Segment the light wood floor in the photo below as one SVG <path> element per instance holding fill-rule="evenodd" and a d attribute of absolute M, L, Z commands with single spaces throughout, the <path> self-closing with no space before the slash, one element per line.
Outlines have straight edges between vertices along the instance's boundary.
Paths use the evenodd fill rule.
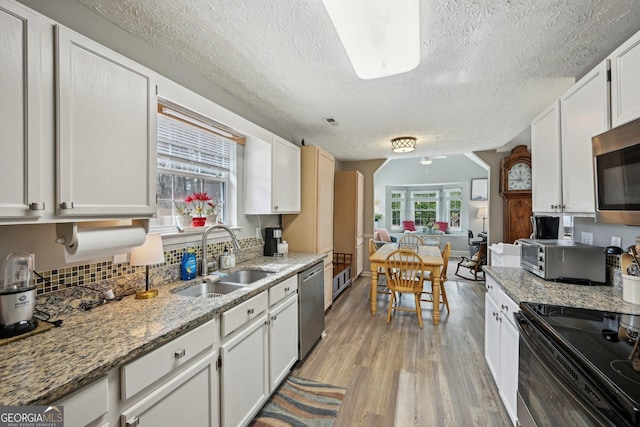
<path fill-rule="evenodd" d="M 368 299 L 370 279 L 361 277 L 334 302 L 326 317 L 326 338 L 320 341 L 304 363 L 293 371 L 293 375 L 346 388 L 347 392 L 336 421 L 336 426 L 508 426 L 510 422 L 484 358 L 484 282 L 448 281 L 446 287 L 452 312 L 448 315 L 445 308 L 438 326 L 432 324 L 431 303 L 423 303 L 424 329 L 419 328 L 415 313 L 395 311 L 390 324 L 385 323 L 389 295 L 378 295 L 378 312 L 375 317 L 370 315 Z M 404 294 L 401 302 L 410 306 L 413 296 Z M 454 278 L 455 265 L 448 275 Z"/>

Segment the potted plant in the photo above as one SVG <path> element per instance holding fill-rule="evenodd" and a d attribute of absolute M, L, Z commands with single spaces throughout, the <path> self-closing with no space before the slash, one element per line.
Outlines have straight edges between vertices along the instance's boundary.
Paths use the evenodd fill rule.
<path fill-rule="evenodd" d="M 191 208 L 184 202 L 175 201 L 175 205 L 176 219 L 176 223 L 178 227 L 183 228 L 191 226 L 192 219 L 191 214 Z"/>
<path fill-rule="evenodd" d="M 384 216 L 380 213 L 375 213 L 374 216 L 374 220 L 376 224 L 377 226 L 377 224 L 383 217 Z"/>
<path fill-rule="evenodd" d="M 214 225 L 222 222 L 218 220 L 221 207 L 221 202 L 209 201 L 206 205 L 205 209 L 206 219 L 206 225 Z"/>
<path fill-rule="evenodd" d="M 205 192 L 196 192 L 191 195 L 187 196 L 184 201 L 187 205 L 191 204 L 191 208 L 193 212 L 192 223 L 192 227 L 197 227 L 204 226 L 206 222 L 206 215 L 207 203 L 213 199 Z"/>

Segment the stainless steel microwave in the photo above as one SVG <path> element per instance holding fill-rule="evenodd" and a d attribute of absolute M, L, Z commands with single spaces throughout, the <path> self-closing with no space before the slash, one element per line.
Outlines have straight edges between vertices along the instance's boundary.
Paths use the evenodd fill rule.
<path fill-rule="evenodd" d="M 520 239 L 516 241 L 521 245 L 521 256 L 520 263 L 522 268 L 546 280 L 574 283 L 600 285 L 606 282 L 606 257 L 603 247 L 592 246 L 568 240 L 534 239 Z"/>
<path fill-rule="evenodd" d="M 596 217 L 598 222 L 633 225 L 640 225 L 640 119 L 618 127 L 592 138 L 592 149 L 594 158 Z"/>

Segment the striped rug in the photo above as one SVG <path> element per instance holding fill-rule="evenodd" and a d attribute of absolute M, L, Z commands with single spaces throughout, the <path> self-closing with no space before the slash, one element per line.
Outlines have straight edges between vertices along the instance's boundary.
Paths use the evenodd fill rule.
<path fill-rule="evenodd" d="M 345 396 L 346 389 L 295 377 L 290 375 L 272 396 L 249 426 L 256 427 L 315 426 L 321 427 L 333 426 L 339 409 Z"/>

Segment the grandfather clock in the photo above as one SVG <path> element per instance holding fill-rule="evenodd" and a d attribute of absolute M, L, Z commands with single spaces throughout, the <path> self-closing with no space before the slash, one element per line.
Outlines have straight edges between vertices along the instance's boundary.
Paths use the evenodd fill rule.
<path fill-rule="evenodd" d="M 500 193 L 504 200 L 503 209 L 503 242 L 512 243 L 519 238 L 528 238 L 532 232 L 532 227 L 530 218 L 532 214 L 532 188 L 531 155 L 526 145 L 519 145 L 513 149 L 510 156 L 501 159 L 500 180 Z"/>

